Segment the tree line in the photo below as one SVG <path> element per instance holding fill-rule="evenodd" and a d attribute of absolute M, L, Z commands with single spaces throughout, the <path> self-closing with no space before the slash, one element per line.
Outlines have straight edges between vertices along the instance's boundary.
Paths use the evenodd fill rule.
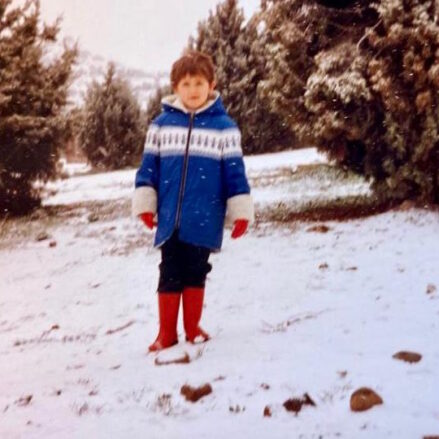
<path fill-rule="evenodd" d="M 205 51 L 213 57 L 217 70 L 217 83 L 227 110 L 241 127 L 244 153 L 255 154 L 314 145 L 340 165 L 363 175 L 368 179 L 379 198 L 439 203 L 439 113 L 438 108 L 439 70 L 439 5 L 433 0 L 346 0 L 342 1 L 304 0 L 262 0 L 258 11 L 247 20 L 237 0 L 224 0 L 198 26 L 195 36 L 190 38 L 186 47 Z M 83 107 L 66 111 L 67 93 L 77 52 L 77 47 L 64 47 L 64 52 L 49 63 L 45 58 L 45 46 L 57 39 L 61 24 L 58 20 L 52 25 L 41 24 L 38 0 L 28 0 L 24 6 L 13 7 L 12 0 L 0 0 L 0 209 L 4 212 L 26 212 L 41 202 L 41 183 L 56 176 L 56 162 L 64 144 L 74 136 L 91 164 L 98 169 L 109 170 L 138 165 L 141 158 L 146 126 L 159 111 L 161 98 L 172 91 L 169 86 L 158 89 L 143 112 L 126 81 L 116 75 L 114 66 L 110 64 L 102 83 L 94 82 L 89 87 Z"/>

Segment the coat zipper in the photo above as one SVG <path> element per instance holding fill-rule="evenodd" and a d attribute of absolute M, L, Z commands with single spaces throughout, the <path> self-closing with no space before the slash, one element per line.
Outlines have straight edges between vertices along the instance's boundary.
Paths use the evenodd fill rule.
<path fill-rule="evenodd" d="M 188 161 L 188 157 L 189 147 L 194 117 L 194 113 L 190 113 L 189 127 L 184 157 L 183 168 L 180 185 L 179 196 L 178 200 L 177 209 L 175 228 L 178 230 L 180 226 L 181 218 L 182 201 L 184 193 L 187 175 Z"/>

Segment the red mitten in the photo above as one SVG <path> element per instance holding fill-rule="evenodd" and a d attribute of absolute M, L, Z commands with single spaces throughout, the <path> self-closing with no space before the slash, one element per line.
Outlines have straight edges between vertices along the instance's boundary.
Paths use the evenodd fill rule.
<path fill-rule="evenodd" d="M 242 219 L 238 219 L 234 222 L 234 226 L 232 231 L 231 236 L 234 239 L 241 237 L 247 230 L 248 226 L 248 220 Z"/>
<path fill-rule="evenodd" d="M 151 212 L 147 212 L 145 213 L 141 213 L 139 216 L 139 217 L 142 221 L 149 229 L 153 229 L 154 225 L 155 225 L 154 220 L 154 214 Z"/>

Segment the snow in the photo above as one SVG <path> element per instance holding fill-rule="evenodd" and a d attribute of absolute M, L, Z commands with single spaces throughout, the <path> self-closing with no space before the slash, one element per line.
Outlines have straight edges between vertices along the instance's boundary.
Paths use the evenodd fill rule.
<path fill-rule="evenodd" d="M 239 240 L 231 240 L 227 231 L 222 253 L 211 255 L 213 269 L 208 279 L 202 325 L 213 337 L 208 343 L 192 346 L 184 342 L 183 327 L 179 322 L 180 343 L 166 354 L 171 356 L 186 351 L 194 358 L 190 364 L 155 366 L 155 354 L 146 355 L 147 346 L 155 337 L 157 328 L 156 289 L 160 253 L 151 248 L 152 234 L 130 217 L 92 223 L 74 218 L 49 229 L 56 246 L 33 240 L 0 246 L 0 438 L 180 438 L 185 435 L 197 438 L 251 437 L 255 438 L 320 437 L 371 438 L 413 438 L 439 434 L 439 349 L 437 339 L 439 320 L 439 291 L 426 292 L 428 285 L 439 286 L 439 273 L 437 269 L 438 213 L 415 209 L 406 211 L 393 211 L 359 220 L 343 222 L 326 222 L 328 233 L 310 232 L 311 223 L 260 224 Z M 128 197 L 132 190 L 133 170 L 99 175 L 80 176 L 58 182 L 58 191 L 49 204 Z M 280 169 L 321 160 L 311 150 L 247 158 L 247 170 L 255 181 Z M 351 393 L 363 385 L 371 388 L 383 397 L 384 404 L 361 413 L 353 413 L 348 406 Z M 195 403 L 186 402 L 179 390 L 183 384 L 200 385 L 209 382 L 214 392 Z M 283 408 L 283 401 L 309 393 L 317 407 L 305 406 L 296 416 Z M 423 354 L 420 363 L 411 364 L 391 358 L 399 350 L 410 350 Z M 149 245 L 125 247 L 136 240 L 145 240 Z M 262 417 L 265 406 L 271 407 L 272 417 Z M 29 395 L 33 397 L 27 405 L 23 398 Z M 255 190 L 256 203 L 261 203 Z"/>
<path fill-rule="evenodd" d="M 134 185 L 134 178 L 136 170 L 131 169 L 127 170 L 84 176 L 74 176 L 76 178 L 64 179 L 48 185 L 48 190 L 55 193 L 44 201 L 44 205 L 65 205 L 87 201 L 93 201 L 112 200 L 129 197 L 131 195 Z M 249 177 L 258 177 L 261 172 L 265 172 L 280 167 L 295 170 L 299 164 L 316 164 L 326 162 L 326 158 L 314 148 L 308 148 L 306 149 L 284 152 L 276 154 L 269 154 L 245 157 L 245 163 Z M 72 172 L 85 169 L 80 167 L 69 167 L 68 169 Z"/>

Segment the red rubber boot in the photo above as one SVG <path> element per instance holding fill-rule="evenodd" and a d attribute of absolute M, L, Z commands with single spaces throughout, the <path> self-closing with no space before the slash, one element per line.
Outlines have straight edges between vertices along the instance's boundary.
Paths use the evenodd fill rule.
<path fill-rule="evenodd" d="M 158 335 L 154 343 L 149 346 L 149 351 L 158 351 L 172 346 L 178 343 L 177 326 L 179 307 L 180 303 L 181 293 L 174 293 L 162 292 L 158 294 L 159 322 L 160 326 Z"/>
<path fill-rule="evenodd" d="M 209 340 L 210 336 L 200 328 L 199 323 L 201 319 L 204 296 L 204 288 L 194 287 L 188 287 L 183 290 L 183 317 L 184 327 L 186 334 L 186 340 L 192 343 L 195 343 L 197 338 L 201 338 L 203 342 Z"/>

